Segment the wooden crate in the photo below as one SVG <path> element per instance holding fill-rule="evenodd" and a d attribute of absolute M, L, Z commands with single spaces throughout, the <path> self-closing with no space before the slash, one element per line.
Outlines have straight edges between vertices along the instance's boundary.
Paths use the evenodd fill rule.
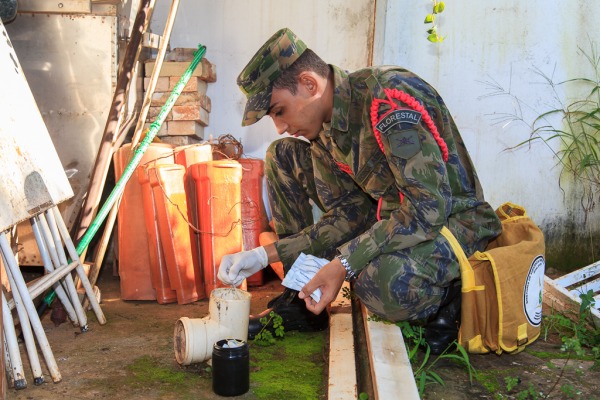
<path fill-rule="evenodd" d="M 596 324 L 600 324 L 600 260 L 588 266 L 572 272 L 554 280 L 545 275 L 545 285 L 543 303 L 554 311 L 565 314 L 568 316 L 578 316 L 580 312 L 581 301 L 580 294 L 586 293 L 591 289 L 594 293 L 595 306 L 592 309 L 592 316 Z"/>

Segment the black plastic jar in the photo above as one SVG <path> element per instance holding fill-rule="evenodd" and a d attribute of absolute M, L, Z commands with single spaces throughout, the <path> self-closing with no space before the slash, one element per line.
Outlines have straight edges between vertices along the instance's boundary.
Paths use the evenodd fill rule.
<path fill-rule="evenodd" d="M 245 341 L 234 339 L 224 339 L 216 342 L 213 347 L 212 358 L 212 377 L 213 391 L 217 394 L 223 396 L 237 396 L 246 393 L 249 389 L 249 350 L 248 345 Z"/>

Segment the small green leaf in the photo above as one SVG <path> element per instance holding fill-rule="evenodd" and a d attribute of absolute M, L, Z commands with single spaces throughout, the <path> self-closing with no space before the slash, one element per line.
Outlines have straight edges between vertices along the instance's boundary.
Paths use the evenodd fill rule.
<path fill-rule="evenodd" d="M 425 24 L 432 23 L 435 21 L 435 16 L 432 14 L 427 14 L 424 21 Z"/>
<path fill-rule="evenodd" d="M 438 35 L 434 33 L 432 33 L 426 38 L 431 42 L 436 43 L 440 41 Z"/>
<path fill-rule="evenodd" d="M 439 14 L 443 12 L 445 8 L 445 4 L 444 2 L 440 2 L 436 4 L 435 3 L 433 10 L 433 11 L 435 14 Z"/>

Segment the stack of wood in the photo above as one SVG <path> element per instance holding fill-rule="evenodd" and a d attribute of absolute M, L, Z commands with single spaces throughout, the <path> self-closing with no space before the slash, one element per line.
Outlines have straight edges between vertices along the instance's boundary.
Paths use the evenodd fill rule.
<path fill-rule="evenodd" d="M 204 138 L 204 129 L 209 123 L 209 116 L 211 109 L 211 99 L 206 95 L 208 83 L 216 82 L 216 67 L 204 57 L 194 71 L 191 77 L 163 123 L 157 135 L 161 141 L 177 146 L 187 145 L 202 142 Z M 161 68 L 146 120 L 145 129 L 149 128 L 150 124 L 155 121 L 165 103 L 171 94 L 175 86 L 188 67 L 194 56 L 195 48 L 176 48 L 167 54 Z M 156 60 L 145 61 L 144 90 L 148 88 Z"/>

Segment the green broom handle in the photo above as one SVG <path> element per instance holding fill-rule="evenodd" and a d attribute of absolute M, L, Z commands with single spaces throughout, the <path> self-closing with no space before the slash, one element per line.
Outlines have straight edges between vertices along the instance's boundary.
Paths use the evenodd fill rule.
<path fill-rule="evenodd" d="M 103 222 L 117 199 L 124 190 L 125 185 L 134 172 L 145 152 L 157 134 L 162 124 L 186 85 L 195 69 L 200 62 L 206 51 L 206 46 L 199 45 L 198 49 L 194 54 L 194 58 L 174 88 L 171 94 L 162 108 L 155 121 L 151 123 L 150 128 L 145 137 L 136 149 L 132 158 L 107 199 L 88 229 L 81 239 L 76 248 L 78 255 L 81 255 L 87 247 Z"/>

